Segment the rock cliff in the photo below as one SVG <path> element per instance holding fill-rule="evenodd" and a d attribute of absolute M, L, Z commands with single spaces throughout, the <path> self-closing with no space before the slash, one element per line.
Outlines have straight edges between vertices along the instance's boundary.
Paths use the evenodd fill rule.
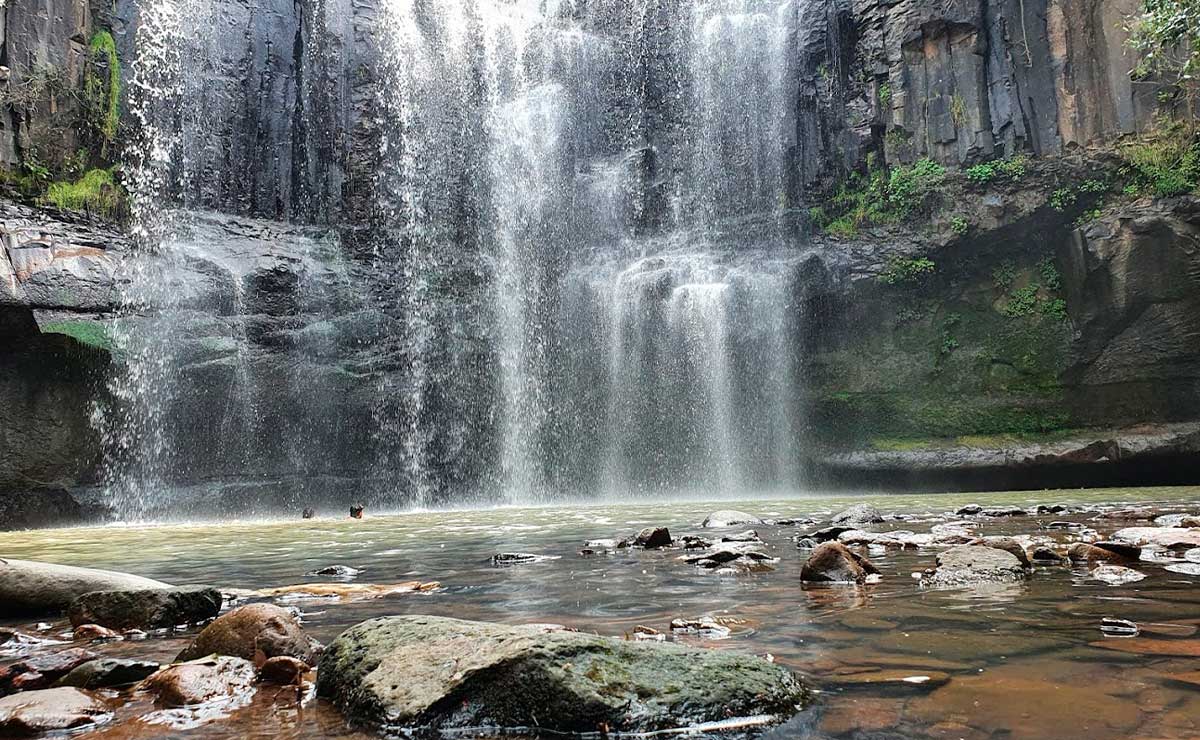
<path fill-rule="evenodd" d="M 805 421 L 801 463 L 815 483 L 834 485 L 873 481 L 939 487 L 1188 479 L 1198 466 L 1190 426 L 1200 415 L 1200 198 L 1121 191 L 1129 169 L 1119 141 L 1152 130 L 1156 115 L 1182 112 L 1152 84 L 1131 82 L 1126 22 L 1139 0 L 814 0 L 799 4 L 795 97 L 782 203 L 797 256 L 783 268 L 794 313 L 805 318 L 791 339 L 800 361 L 794 394 Z M 172 278 L 171 306 L 188 317 L 170 334 L 171 373 L 237 409 L 214 417 L 201 399 L 159 398 L 172 409 L 166 439 L 188 439 L 172 462 L 202 510 L 269 509 L 365 493 L 364 477 L 394 481 L 414 428 L 433 428 L 424 445 L 443 492 L 470 488 L 496 466 L 497 354 L 483 297 L 496 275 L 471 234 L 483 208 L 462 190 L 480 173 L 465 167 L 446 198 L 454 219 L 427 314 L 415 318 L 397 288 L 412 276 L 379 163 L 388 147 L 380 89 L 394 60 L 380 38 L 381 10 L 372 2 L 213 0 L 187 22 L 219 29 L 203 38 L 182 33 L 172 52 L 189 61 L 143 114 L 151 125 L 174 126 L 190 157 L 169 174 L 176 203 L 241 216 L 197 216 L 192 250 Z M 48 209 L 43 197 L 32 206 L 5 204 L 0 253 L 0 364 L 0 497 L 96 482 L 105 438 L 94 422 L 94 405 L 110 403 L 111 332 L 134 266 L 155 260 L 111 226 Z M 93 80 L 109 63 L 92 40 L 111 31 L 122 79 L 136 81 L 137 29 L 146 23 L 146 0 L 120 0 L 114 8 L 11 0 L 0 33 L 8 77 L 0 108 L 0 155 L 10 196 L 30 202 L 30 178 L 70 178 L 79 167 L 119 165 L 118 147 L 97 133 Z M 639 91 L 641 147 L 618 163 L 632 179 L 627 206 L 638 233 L 656 234 L 668 220 L 667 184 L 681 174 L 681 111 L 671 106 L 681 90 L 669 39 L 678 26 L 683 0 L 637 0 L 645 26 L 622 42 L 637 60 L 637 80 L 605 79 Z M 821 212 L 876 169 L 927 161 L 945 172 L 909 217 L 840 230 L 825 227 Z M 588 32 L 609 36 L 620 1 L 573 9 Z M 420 320 L 439 324 L 442 338 L 417 358 L 410 340 Z M 416 362 L 455 369 L 454 382 L 438 383 L 410 371 Z M 573 166 L 589 175 L 612 163 L 580 151 Z M 139 130 L 124 106 L 120 136 L 136 150 Z M 124 325 L 154 320 L 144 305 Z M 610 110 L 598 129 L 627 119 Z"/>

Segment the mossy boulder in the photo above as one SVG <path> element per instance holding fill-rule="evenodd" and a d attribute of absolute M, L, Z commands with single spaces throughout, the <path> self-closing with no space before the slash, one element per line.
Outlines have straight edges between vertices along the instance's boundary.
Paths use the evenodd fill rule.
<path fill-rule="evenodd" d="M 416 728 L 440 730 L 484 726 L 501 728 L 536 727 L 555 732 L 641 732 L 758 715 L 791 716 L 807 702 L 808 692 L 790 671 L 754 656 L 659 643 L 635 643 L 594 635 L 566 632 L 545 633 L 536 629 L 426 616 L 404 616 L 370 620 L 348 629 L 328 647 L 319 665 L 318 693 L 338 705 L 346 715 L 369 725 L 393 731 Z"/>

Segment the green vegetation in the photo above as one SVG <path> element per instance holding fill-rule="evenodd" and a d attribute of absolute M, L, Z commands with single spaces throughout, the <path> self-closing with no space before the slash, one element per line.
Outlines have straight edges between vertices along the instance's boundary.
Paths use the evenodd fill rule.
<path fill-rule="evenodd" d="M 1126 165 L 1120 171 L 1127 181 L 1125 192 L 1131 194 L 1147 194 L 1162 197 L 1178 196 L 1200 188 L 1200 136 L 1181 122 L 1160 118 L 1153 130 L 1119 145 L 1118 150 Z"/>
<path fill-rule="evenodd" d="M 83 211 L 113 220 L 119 220 L 127 214 L 127 201 L 123 190 L 115 183 L 111 169 L 94 169 L 87 172 L 76 182 L 56 182 L 49 185 L 41 199 L 43 203 L 53 205 L 65 210 Z"/>
<path fill-rule="evenodd" d="M 1036 273 L 1040 281 L 1035 280 L 1022 287 L 1010 289 L 1016 278 L 1016 268 L 1010 263 L 1004 263 L 993 271 L 994 283 L 997 289 L 1007 292 L 1007 301 L 1000 310 L 1001 314 L 1009 318 L 1043 316 L 1056 321 L 1066 321 L 1068 317 L 1066 301 L 1052 295 L 1063 287 L 1061 276 L 1052 258 L 1047 257 L 1036 265 Z"/>
<path fill-rule="evenodd" d="M 951 218 L 950 224 L 952 231 L 959 236 L 967 234 L 970 228 L 970 224 L 964 216 L 958 215 Z"/>
<path fill-rule="evenodd" d="M 1131 45 L 1141 55 L 1133 75 L 1138 79 L 1149 79 L 1171 85 L 1174 89 L 1174 96 L 1182 97 L 1188 111 L 1193 110 L 1200 91 L 1200 0 L 1143 0 L 1143 12 L 1131 22 Z"/>
<path fill-rule="evenodd" d="M 61 334 L 69 336 L 86 346 L 111 352 L 114 346 L 112 339 L 104 325 L 94 321 L 59 321 L 45 324 L 40 327 L 40 331 L 44 334 Z"/>
<path fill-rule="evenodd" d="M 992 270 L 993 282 L 996 289 L 1002 291 L 1007 291 L 1015 281 L 1017 272 L 1013 261 L 1005 261 Z"/>
<path fill-rule="evenodd" d="M 878 87 L 878 99 L 881 107 L 886 108 L 890 103 L 892 95 L 892 91 L 889 83 L 885 82 Z"/>
<path fill-rule="evenodd" d="M 84 78 L 84 97 L 87 108 L 102 141 L 102 146 L 106 146 L 116 138 L 120 117 L 119 105 L 121 89 L 121 77 L 119 61 L 114 40 L 110 32 L 102 29 L 93 35 L 89 45 L 90 61 Z M 106 78 L 98 74 L 98 69 L 104 69 L 107 73 Z"/>
<path fill-rule="evenodd" d="M 923 257 L 915 257 L 911 258 L 898 256 L 890 259 L 888 264 L 878 278 L 880 282 L 889 285 L 913 284 L 918 282 L 935 271 L 936 267 L 935 262 Z"/>
<path fill-rule="evenodd" d="M 826 224 L 826 232 L 838 236 L 854 236 L 860 227 L 901 222 L 925 209 L 945 178 L 945 169 L 933 160 L 923 159 L 911 165 L 894 167 L 890 171 L 877 167 L 873 156 L 868 159 L 868 174 L 854 173 L 828 204 L 836 216 Z"/>
<path fill-rule="evenodd" d="M 980 184 L 985 184 L 1004 176 L 1014 182 L 1023 178 L 1026 174 L 1027 162 L 1023 155 L 1016 155 L 1010 158 L 981 163 L 968 168 L 965 172 L 968 179 Z"/>
<path fill-rule="evenodd" d="M 1050 197 L 1049 204 L 1052 209 L 1061 212 L 1074 205 L 1077 200 L 1078 196 L 1074 189 L 1069 187 L 1055 190 Z"/>

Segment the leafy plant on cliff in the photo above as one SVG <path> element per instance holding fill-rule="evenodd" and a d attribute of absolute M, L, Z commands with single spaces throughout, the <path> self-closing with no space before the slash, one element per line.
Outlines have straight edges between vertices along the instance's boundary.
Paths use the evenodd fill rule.
<path fill-rule="evenodd" d="M 1152 79 L 1172 85 L 1184 99 L 1189 114 L 1195 110 L 1195 103 L 1200 94 L 1200 0 L 1143 0 L 1141 14 L 1135 17 L 1130 25 L 1131 36 L 1130 43 L 1141 57 L 1133 71 L 1134 79 Z"/>
<path fill-rule="evenodd" d="M 119 61 L 114 40 L 110 32 L 102 29 L 93 35 L 89 44 L 89 61 L 84 80 L 84 97 L 91 117 L 102 141 L 103 148 L 115 140 L 120 120 L 119 104 L 121 88 L 121 77 Z"/>
<path fill-rule="evenodd" d="M 935 263 L 927 258 L 921 257 L 905 257 L 895 256 L 890 259 L 886 267 L 880 274 L 878 279 L 883 283 L 889 285 L 912 284 L 918 282 L 935 271 L 936 267 Z"/>
<path fill-rule="evenodd" d="M 104 217 L 111 220 L 121 220 L 127 213 L 127 201 L 124 190 L 114 181 L 112 169 L 93 169 L 84 174 L 80 179 L 74 182 L 56 182 L 50 184 L 41 200 L 45 204 L 52 205 L 65 210 L 82 211 Z"/>
<path fill-rule="evenodd" d="M 1165 197 L 1178 196 L 1200 188 L 1200 135 L 1180 122 L 1160 118 L 1152 130 L 1119 145 L 1118 150 L 1125 163 L 1122 172 L 1136 193 Z"/>
<path fill-rule="evenodd" d="M 902 222 L 925 208 L 944 180 L 945 170 L 941 165 L 929 159 L 923 159 L 911 165 L 894 167 L 889 170 L 878 167 L 872 155 L 868 160 L 867 174 L 853 173 L 831 200 L 825 212 L 832 215 L 825 228 L 828 233 L 838 236 L 853 236 L 860 227 Z"/>
<path fill-rule="evenodd" d="M 979 184 L 985 184 L 1001 177 L 1005 177 L 1015 182 L 1023 178 L 1026 173 L 1026 158 L 1022 155 L 1017 155 L 1008 158 L 981 163 L 968 168 L 965 172 L 968 179 Z"/>

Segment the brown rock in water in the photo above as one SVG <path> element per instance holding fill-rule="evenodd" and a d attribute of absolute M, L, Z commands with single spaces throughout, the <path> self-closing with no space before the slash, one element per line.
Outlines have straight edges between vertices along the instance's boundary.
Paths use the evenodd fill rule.
<path fill-rule="evenodd" d="M 95 653 L 78 647 L 54 652 L 31 656 L 0 669 L 0 695 L 20 691 L 27 691 L 46 688 L 78 666 L 98 657 Z"/>
<path fill-rule="evenodd" d="M 90 641 L 104 639 L 116 639 L 120 637 L 120 633 L 102 626 L 94 624 L 82 624 L 74 628 L 73 635 L 73 639 L 81 641 Z"/>
<path fill-rule="evenodd" d="M 179 654 L 177 661 L 191 661 L 213 654 L 237 657 L 252 661 L 258 653 L 267 658 L 284 655 L 294 657 L 312 665 L 320 655 L 321 646 L 304 632 L 294 616 L 287 610 L 276 605 L 259 603 L 240 607 L 223 615 L 204 628 L 187 648 Z"/>
<path fill-rule="evenodd" d="M 110 710 L 103 701 L 79 689 L 65 687 L 26 692 L 0 699 L 0 736 L 22 737 L 81 728 L 111 720 Z"/>
<path fill-rule="evenodd" d="M 213 701 L 234 699 L 251 695 L 256 673 L 252 662 L 235 657 L 221 656 L 196 661 L 180 663 L 166 667 L 144 681 L 139 688 L 154 694 L 158 705 L 171 708 L 197 705 Z"/>
<path fill-rule="evenodd" d="M 865 733 L 878 732 L 892 728 L 899 724 L 903 700 L 897 699 L 858 697 L 838 697 L 829 702 L 822 712 L 820 728 L 825 734 L 832 736 L 850 735 L 852 733 Z"/>
<path fill-rule="evenodd" d="M 1028 552 L 1029 559 L 1033 562 L 1045 565 L 1062 564 L 1065 559 L 1061 554 L 1048 546 L 1041 545 L 1031 548 Z"/>
<path fill-rule="evenodd" d="M 283 685 L 296 685 L 300 683 L 304 675 L 312 670 L 311 666 L 300 660 L 287 656 L 278 656 L 266 660 L 260 667 L 258 673 L 259 680 L 268 683 Z"/>
<path fill-rule="evenodd" d="M 1068 551 L 1068 558 L 1075 562 L 1097 562 L 1124 563 L 1137 561 L 1140 550 L 1135 547 L 1133 553 L 1127 547 L 1113 548 L 1107 543 L 1099 543 L 1091 544 L 1079 542 L 1072 545 Z"/>
<path fill-rule="evenodd" d="M 817 547 L 802 566 L 801 581 L 813 583 L 864 583 L 869 575 L 879 572 L 868 559 L 857 554 L 839 542 L 826 542 Z"/>

